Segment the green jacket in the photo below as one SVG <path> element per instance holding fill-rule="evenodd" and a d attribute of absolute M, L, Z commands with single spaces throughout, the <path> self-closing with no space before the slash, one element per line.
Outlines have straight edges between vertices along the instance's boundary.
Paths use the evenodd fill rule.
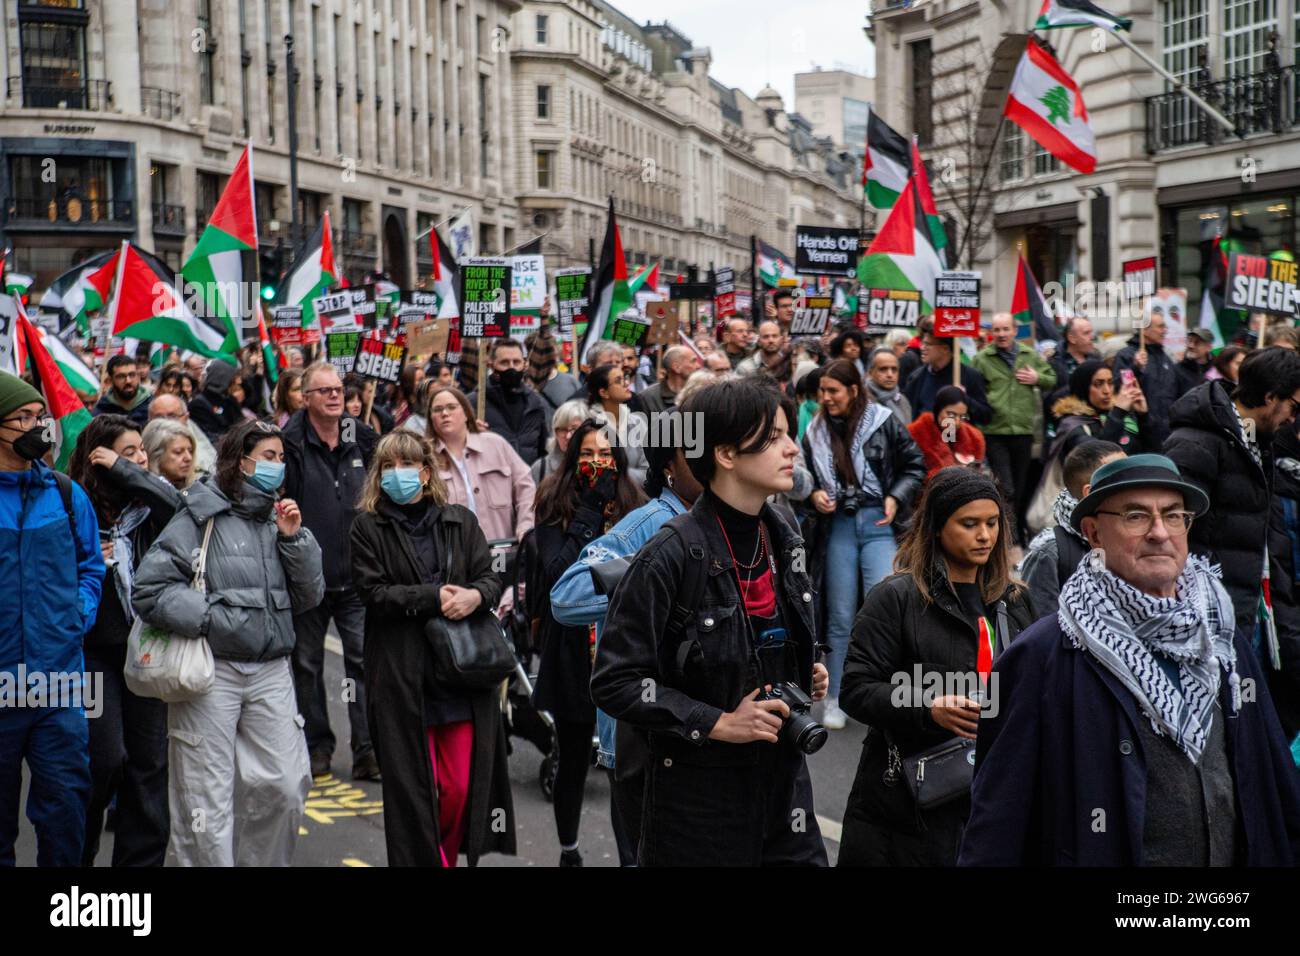
<path fill-rule="evenodd" d="M 1033 387 L 1021 384 L 993 344 L 989 344 L 976 354 L 971 364 L 985 378 L 988 402 L 993 410 L 993 419 L 982 429 L 986 435 L 1032 435 L 1038 398 Z M 1016 343 L 1015 369 L 1032 368 L 1038 373 L 1038 387 L 1046 392 L 1053 388 L 1057 381 L 1056 373 L 1035 349 L 1023 343 Z"/>

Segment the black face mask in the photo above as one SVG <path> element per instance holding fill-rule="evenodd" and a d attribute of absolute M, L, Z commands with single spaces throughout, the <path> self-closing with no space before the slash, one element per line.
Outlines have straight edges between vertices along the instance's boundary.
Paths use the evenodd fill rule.
<path fill-rule="evenodd" d="M 522 370 L 516 369 L 508 369 L 494 373 L 500 385 L 507 391 L 517 391 L 523 386 L 524 374 Z"/>
<path fill-rule="evenodd" d="M 45 437 L 47 429 L 38 426 L 26 432 L 10 443 L 16 454 L 28 461 L 35 461 L 40 459 L 53 448 L 53 443 Z"/>

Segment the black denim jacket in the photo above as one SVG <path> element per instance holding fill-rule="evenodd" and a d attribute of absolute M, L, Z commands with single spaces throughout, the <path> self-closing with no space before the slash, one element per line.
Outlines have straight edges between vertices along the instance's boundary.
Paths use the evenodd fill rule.
<path fill-rule="evenodd" d="M 731 711 L 759 685 L 758 670 L 731 557 L 706 494 L 701 495 L 689 512 L 668 522 L 639 552 L 612 597 L 596 655 L 591 684 L 593 702 L 611 716 L 649 734 L 651 750 L 698 764 L 731 765 L 757 762 L 757 743 L 737 745 L 707 740 L 721 713 Z M 806 569 L 803 541 L 790 520 L 767 504 L 760 515 L 769 533 L 777 563 L 777 598 L 788 636 L 797 648 L 798 683 L 808 693 L 811 689 L 811 670 L 817 650 L 813 590 Z M 681 602 L 688 601 L 687 575 L 706 575 L 697 605 L 677 615 L 682 626 L 670 623 Z M 698 542 L 699 556 L 692 555 L 687 537 Z M 691 522 L 695 529 L 677 530 L 678 523 Z"/>

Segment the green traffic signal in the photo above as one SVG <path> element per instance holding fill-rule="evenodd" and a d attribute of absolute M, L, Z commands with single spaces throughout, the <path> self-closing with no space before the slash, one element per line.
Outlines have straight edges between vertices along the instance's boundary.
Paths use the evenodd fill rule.
<path fill-rule="evenodd" d="M 268 285 L 262 287 L 261 294 L 262 299 L 269 301 L 275 297 L 276 291 L 274 287 Z"/>

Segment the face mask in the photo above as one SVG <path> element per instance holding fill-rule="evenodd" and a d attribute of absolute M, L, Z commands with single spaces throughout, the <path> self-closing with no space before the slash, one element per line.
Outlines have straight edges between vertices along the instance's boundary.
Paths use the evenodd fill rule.
<path fill-rule="evenodd" d="M 524 375 L 522 370 L 516 369 L 506 369 L 506 370 L 495 373 L 501 386 L 508 391 L 516 391 L 522 386 Z"/>
<path fill-rule="evenodd" d="M 423 487 L 419 469 L 411 468 L 392 468 L 384 471 L 381 476 L 381 488 L 396 504 L 403 505 L 411 502 L 421 491 Z"/>
<path fill-rule="evenodd" d="M 273 494 L 283 483 L 285 470 L 285 464 L 256 459 L 254 472 L 250 475 L 245 475 L 245 480 L 256 488 L 269 494 Z"/>
<path fill-rule="evenodd" d="M 38 426 L 26 432 L 12 442 L 11 446 L 16 454 L 28 461 L 35 461 L 43 458 L 46 453 L 50 451 L 53 445 L 45 436 L 46 432 L 45 428 Z"/>

